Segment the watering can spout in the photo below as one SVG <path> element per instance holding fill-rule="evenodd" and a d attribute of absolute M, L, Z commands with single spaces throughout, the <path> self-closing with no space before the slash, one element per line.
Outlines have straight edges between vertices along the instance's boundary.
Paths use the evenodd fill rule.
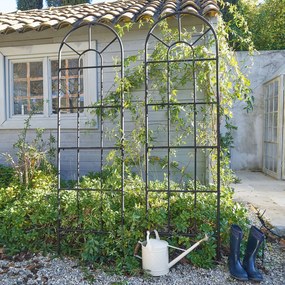
<path fill-rule="evenodd" d="M 204 241 L 208 241 L 209 238 L 207 234 L 206 234 L 204 238 L 197 242 L 188 249 L 186 250 L 181 254 L 173 260 L 168 264 L 168 268 L 170 268 L 178 262 L 184 257 L 187 255 Z M 173 247 L 171 246 L 169 245 L 169 247 Z M 176 249 L 178 248 L 174 247 L 172 248 L 176 248 Z"/>

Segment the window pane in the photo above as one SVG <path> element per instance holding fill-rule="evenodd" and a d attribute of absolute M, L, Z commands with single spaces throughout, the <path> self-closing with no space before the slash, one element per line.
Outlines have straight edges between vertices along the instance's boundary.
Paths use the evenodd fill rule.
<path fill-rule="evenodd" d="M 66 66 L 66 67 L 70 68 L 69 75 L 78 75 L 79 70 L 77 69 L 78 65 L 78 60 L 74 59 L 69 59 L 68 61 L 67 59 Z"/>
<path fill-rule="evenodd" d="M 13 63 L 13 87 L 12 85 L 13 93 L 13 97 L 14 115 L 23 115 L 31 113 L 32 111 L 38 114 L 43 114 L 43 102 L 44 104 L 43 95 L 43 62 L 26 62 L 24 63 Z"/>
<path fill-rule="evenodd" d="M 57 76 L 58 66 L 58 61 L 53 60 L 52 62 L 51 60 L 51 76 L 53 77 Z"/>
<path fill-rule="evenodd" d="M 82 70 L 77 69 L 79 64 L 78 59 L 63 59 L 61 63 L 61 67 L 67 70 L 62 70 L 60 76 L 60 93 L 61 101 L 60 99 L 61 108 L 67 108 L 61 111 L 67 113 L 72 113 L 77 112 L 76 108 L 80 106 L 84 106 L 83 85 L 83 74 Z M 51 82 L 52 94 L 52 112 L 56 113 L 57 106 L 58 86 L 58 60 L 51 60 L 51 70 L 52 78 Z M 83 109 L 79 111 L 83 113 Z M 79 100 L 76 99 L 79 97 Z"/>
<path fill-rule="evenodd" d="M 19 99 L 14 101 L 14 114 L 17 115 L 22 115 L 27 114 L 27 100 L 23 100 Z"/>
<path fill-rule="evenodd" d="M 23 96 L 23 97 L 26 96 L 27 92 L 27 82 L 25 81 L 15 81 L 14 84 L 14 97 Z"/>
<path fill-rule="evenodd" d="M 31 81 L 30 85 L 31 89 L 31 96 L 38 96 L 42 97 L 43 91 L 43 81 Z"/>
<path fill-rule="evenodd" d="M 13 66 L 13 74 L 14 78 L 24 78 L 24 80 L 27 76 L 27 64 L 25 63 L 15 63 Z"/>
<path fill-rule="evenodd" d="M 31 62 L 30 65 L 30 76 L 33 78 L 39 77 L 43 77 L 43 67 L 42 62 Z"/>

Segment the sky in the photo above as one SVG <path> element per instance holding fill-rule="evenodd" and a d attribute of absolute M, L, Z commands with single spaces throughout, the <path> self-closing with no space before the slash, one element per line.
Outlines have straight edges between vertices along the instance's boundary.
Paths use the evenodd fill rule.
<path fill-rule="evenodd" d="M 16 0 L 0 0 L 0 12 L 4 13 L 16 11 L 17 9 Z M 93 0 L 92 3 L 99 2 L 103 2 L 103 0 L 99 1 L 100 0 Z M 45 4 L 45 1 L 44 2 Z"/>

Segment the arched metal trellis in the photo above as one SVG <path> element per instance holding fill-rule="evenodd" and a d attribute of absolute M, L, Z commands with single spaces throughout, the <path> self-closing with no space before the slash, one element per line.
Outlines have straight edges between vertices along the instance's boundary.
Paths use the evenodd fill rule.
<path fill-rule="evenodd" d="M 189 13 L 176 13 L 164 17 L 153 25 L 147 36 L 145 44 L 145 142 L 145 154 L 146 208 L 147 214 L 151 215 L 153 210 L 151 201 L 154 195 L 161 198 L 162 205 L 167 213 L 167 222 L 160 224 L 160 233 L 168 236 L 177 233 L 177 218 L 180 214 L 175 204 L 179 203 L 181 195 L 189 202 L 182 204 L 187 206 L 189 210 L 189 226 L 181 228 L 180 233 L 189 236 L 196 236 L 202 228 L 197 228 L 197 210 L 203 208 L 202 201 L 216 200 L 213 221 L 217 243 L 217 256 L 220 257 L 220 157 L 219 78 L 218 74 L 219 70 L 218 42 L 215 31 L 211 24 L 203 17 Z M 152 182 L 158 176 L 165 181 L 165 189 L 158 189 Z M 156 171 L 158 163 L 161 167 L 160 174 Z M 205 226 L 205 231 L 211 230 Z"/>
<path fill-rule="evenodd" d="M 155 23 L 148 33 L 145 42 L 145 95 L 141 107 L 144 111 L 144 170 L 146 218 L 162 213 L 166 220 L 157 225 L 159 232 L 169 236 L 178 234 L 193 237 L 199 235 L 203 229 L 198 228 L 197 210 L 206 207 L 201 201 L 215 200 L 214 211 L 205 209 L 205 214 L 209 212 L 213 213 L 212 224 L 209 228 L 205 226 L 203 231 L 211 231 L 214 224 L 218 258 L 220 251 L 220 166 L 219 86 L 218 69 L 219 65 L 217 37 L 211 24 L 203 17 L 190 13 L 176 13 L 167 16 Z M 103 234 L 107 232 L 105 225 L 108 217 L 103 209 L 109 205 L 105 201 L 119 198 L 121 209 L 119 215 L 115 220 L 120 222 L 123 231 L 125 222 L 125 212 L 134 210 L 125 208 L 125 131 L 124 66 L 124 51 L 122 42 L 116 31 L 109 26 L 101 23 L 92 23 L 71 30 L 61 42 L 57 61 L 51 64 L 58 65 L 58 74 L 51 80 L 58 89 L 57 100 L 52 100 L 53 107 L 58 116 L 58 223 L 57 228 L 59 249 L 64 238 L 75 238 L 69 234 L 80 233 L 86 234 L 91 233 Z M 116 160 L 120 162 L 119 185 L 104 185 L 108 154 L 116 152 Z M 81 175 L 91 171 L 96 172 L 97 184 L 81 184 Z M 183 226 L 177 222 L 180 218 L 179 207 L 184 207 L 188 224 Z M 85 204 L 92 203 L 89 193 L 96 193 L 98 205 L 84 208 Z M 104 35 L 102 42 L 98 43 L 95 37 L 96 29 L 100 29 L 100 33 Z M 95 213 L 89 211 L 95 207 L 98 215 L 97 219 L 87 219 Z M 159 202 L 159 209 L 151 204 L 154 199 Z M 65 177 L 72 178 L 73 182 L 62 182 Z M 158 188 L 156 183 L 158 179 L 162 182 Z M 68 204 L 69 212 L 65 210 Z M 110 123 L 115 127 L 109 128 Z"/>
<path fill-rule="evenodd" d="M 122 81 L 124 74 L 124 55 L 122 41 L 114 29 L 102 23 L 90 23 L 90 24 L 74 28 L 66 35 L 61 44 L 58 55 L 58 75 L 53 84 L 58 86 L 57 103 L 53 102 L 58 118 L 58 214 L 58 223 L 57 230 L 59 251 L 63 239 L 69 234 L 82 233 L 96 233 L 101 234 L 105 232 L 104 224 L 102 216 L 98 218 L 96 225 L 91 225 L 88 219 L 92 213 L 82 207 L 82 200 L 88 201 L 90 192 L 98 193 L 100 204 L 95 206 L 102 212 L 104 207 L 104 195 L 117 195 L 121 201 L 121 225 L 123 225 L 124 215 L 124 96 Z M 103 187 L 103 176 L 108 154 L 112 151 L 116 151 L 117 158 L 120 162 L 120 186 Z M 100 183 L 95 185 L 80 185 L 80 177 L 91 171 L 97 172 Z M 116 128 L 112 134 L 119 139 L 108 138 L 107 132 L 110 121 L 107 115 L 109 111 L 117 114 Z M 100 44 L 96 42 L 97 29 L 107 38 Z M 116 100 L 111 101 L 105 98 L 112 93 L 116 93 Z M 72 205 L 72 211 L 66 212 L 65 208 L 68 203 Z M 111 81 L 105 81 L 106 73 Z M 65 181 L 72 178 L 71 183 Z M 109 57 L 111 52 L 114 57 Z M 116 56 L 116 62 L 113 61 Z"/>

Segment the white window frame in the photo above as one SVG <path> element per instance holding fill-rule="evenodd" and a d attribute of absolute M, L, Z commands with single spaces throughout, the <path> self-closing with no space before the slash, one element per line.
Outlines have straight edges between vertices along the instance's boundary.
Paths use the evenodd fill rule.
<path fill-rule="evenodd" d="M 43 61 L 43 100 L 44 98 L 43 114 L 36 114 L 32 116 L 31 123 L 31 128 L 57 129 L 57 114 L 53 114 L 51 106 L 52 102 L 51 85 L 51 60 L 57 60 L 60 43 L 57 44 L 51 44 L 0 48 L 0 78 L 3 78 L 0 83 L 0 94 L 5 94 L 5 96 L 0 96 L 0 125 L 1 129 L 16 129 L 23 128 L 25 120 L 27 119 L 29 115 L 13 115 L 13 83 L 12 64 L 17 62 L 38 61 Z M 97 93 L 94 99 L 94 90 L 97 90 L 97 84 L 98 76 L 96 72 L 96 81 L 90 70 L 83 71 L 84 97 L 85 104 L 90 104 L 95 101 L 97 101 Z M 76 51 L 81 52 L 88 49 L 88 42 L 73 42 L 69 43 Z M 68 121 L 75 119 L 76 114 L 63 114 L 64 118 L 62 127 L 71 129 L 73 124 L 69 124 Z M 63 59 L 70 58 L 74 58 L 75 54 L 70 51 L 63 50 L 61 54 Z M 88 53 L 84 60 L 83 65 L 95 65 L 94 60 Z M 81 117 L 83 126 L 88 121 L 88 118 L 84 112 Z M 92 41 L 92 46 L 96 47 L 96 42 Z"/>

